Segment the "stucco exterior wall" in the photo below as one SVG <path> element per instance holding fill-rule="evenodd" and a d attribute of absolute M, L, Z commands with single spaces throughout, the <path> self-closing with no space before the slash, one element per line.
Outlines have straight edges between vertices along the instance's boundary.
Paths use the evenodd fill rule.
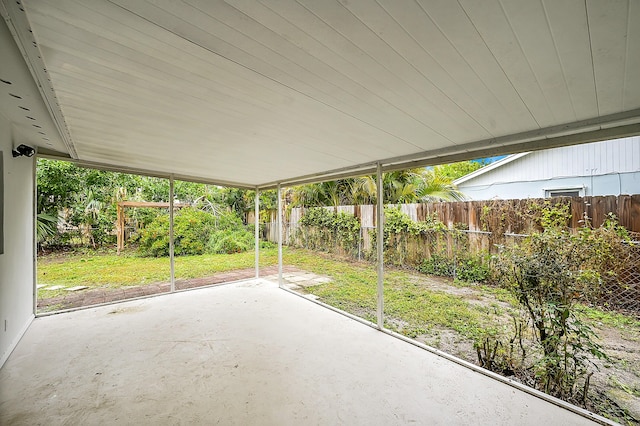
<path fill-rule="evenodd" d="M 12 158 L 11 124 L 0 114 L 0 149 L 2 153 L 3 195 L 3 223 L 4 253 L 0 255 L 0 367 L 4 364 L 9 355 L 24 333 L 34 317 L 34 281 L 34 249 L 33 192 L 34 188 L 33 167 L 33 158 L 22 157 Z"/>

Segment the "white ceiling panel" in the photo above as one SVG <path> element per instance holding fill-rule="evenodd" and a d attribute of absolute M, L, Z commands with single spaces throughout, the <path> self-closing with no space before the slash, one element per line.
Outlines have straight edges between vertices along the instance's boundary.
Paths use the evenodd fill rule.
<path fill-rule="evenodd" d="M 155 0 L 17 0 L 2 0 L 2 14 L 42 95 L 42 106 L 58 129 L 57 144 L 35 144 L 83 162 L 244 186 L 259 186 L 357 170 L 369 170 L 377 161 L 395 167 L 400 163 L 414 164 L 474 157 L 482 153 L 579 143 L 582 134 L 586 140 L 640 132 L 640 0 L 583 1 L 521 0 L 405 0 L 263 0 Z"/>

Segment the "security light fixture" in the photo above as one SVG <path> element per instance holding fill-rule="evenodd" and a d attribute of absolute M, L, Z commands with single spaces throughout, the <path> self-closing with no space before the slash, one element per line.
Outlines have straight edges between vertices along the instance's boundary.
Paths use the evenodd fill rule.
<path fill-rule="evenodd" d="M 21 144 L 12 151 L 13 158 L 17 157 L 22 156 L 32 157 L 35 153 L 35 149 L 29 146 L 22 144 Z"/>

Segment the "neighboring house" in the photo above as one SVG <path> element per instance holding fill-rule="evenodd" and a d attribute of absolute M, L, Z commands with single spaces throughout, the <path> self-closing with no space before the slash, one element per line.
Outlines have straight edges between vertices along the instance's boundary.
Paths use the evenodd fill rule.
<path fill-rule="evenodd" d="M 523 153 L 511 155 L 452 182 L 471 200 L 539 198 L 557 196 L 596 196 L 630 194 L 640 194 L 640 136 Z"/>

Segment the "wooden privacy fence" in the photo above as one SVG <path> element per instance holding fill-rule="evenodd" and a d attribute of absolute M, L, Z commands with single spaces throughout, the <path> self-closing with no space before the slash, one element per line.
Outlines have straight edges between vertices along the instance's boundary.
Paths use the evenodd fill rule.
<path fill-rule="evenodd" d="M 403 233 L 391 236 L 385 244 L 385 263 L 419 268 L 426 259 L 445 259 L 453 262 L 454 274 L 457 263 L 476 255 L 487 260 L 486 253 L 497 253 L 501 247 L 518 243 L 526 234 L 539 227 L 536 221 L 535 208 L 546 203 L 568 203 L 570 215 L 568 225 L 572 228 L 582 227 L 586 216 L 594 227 L 602 225 L 610 213 L 616 216 L 620 224 L 630 231 L 632 240 L 640 241 L 640 195 L 624 196 L 478 201 L 400 205 L 396 206 L 414 221 L 423 221 L 429 217 L 437 219 L 446 225 L 448 229 L 435 229 L 422 232 L 418 235 Z M 351 238 L 347 245 L 338 232 L 327 229 L 299 226 L 299 222 L 307 210 L 303 208 L 291 208 L 283 221 L 283 240 L 285 244 L 333 253 L 362 260 L 375 260 L 375 205 L 324 207 L 330 210 L 354 215 L 360 220 L 361 227 L 356 238 Z M 640 243 L 631 243 L 619 255 L 625 259 L 625 268 L 614 278 L 606 279 L 599 303 L 604 306 L 620 309 L 640 315 Z M 271 223 L 263 224 L 262 237 L 271 241 L 277 241 L 276 217 L 273 213 Z"/>
<path fill-rule="evenodd" d="M 434 215 L 451 229 L 459 223 L 471 231 L 480 231 L 521 234 L 529 231 L 536 226 L 529 214 L 532 204 L 542 205 L 546 201 L 553 203 L 569 203 L 571 218 L 568 225 L 572 228 L 581 227 L 586 213 L 595 228 L 600 226 L 611 212 L 618 218 L 620 224 L 632 232 L 640 232 L 640 194 L 634 195 L 583 197 L 566 198 L 562 197 L 543 199 L 497 200 L 428 203 L 418 204 L 402 204 L 397 206 L 414 221 L 423 221 L 429 216 Z M 352 214 L 358 217 L 363 228 L 372 228 L 376 226 L 376 205 L 352 205 L 350 206 L 324 207 L 330 210 Z M 295 227 L 307 208 L 291 208 L 283 224 Z M 276 215 L 274 211 L 271 219 L 274 223 Z"/>
<path fill-rule="evenodd" d="M 590 219 L 593 226 L 597 227 L 601 225 L 611 212 L 618 218 L 620 224 L 632 232 L 640 232 L 640 194 L 633 195 L 586 197 L 576 197 L 572 198 L 560 197 L 544 199 L 501 200 L 425 203 L 421 204 L 402 204 L 397 206 L 414 221 L 423 221 L 429 216 L 433 215 L 450 228 L 459 227 L 472 231 L 489 232 L 494 240 L 498 236 L 509 238 L 514 234 L 526 234 L 537 227 L 530 213 L 532 204 L 541 205 L 545 202 L 556 203 L 568 203 L 571 216 L 568 226 L 574 229 L 582 226 L 585 215 Z M 376 228 L 376 205 L 348 205 L 334 207 L 323 207 L 336 212 L 343 212 L 353 215 L 359 219 L 362 228 Z M 308 208 L 297 207 L 285 210 L 283 221 L 284 242 L 288 242 L 298 229 L 298 222 Z M 262 239 L 277 242 L 276 211 L 269 211 L 270 220 L 262 227 Z M 250 224 L 254 222 L 253 212 L 249 212 L 246 221 Z M 364 245 L 368 246 L 369 240 L 368 233 L 363 233 Z M 477 236 L 481 239 L 490 238 Z"/>

